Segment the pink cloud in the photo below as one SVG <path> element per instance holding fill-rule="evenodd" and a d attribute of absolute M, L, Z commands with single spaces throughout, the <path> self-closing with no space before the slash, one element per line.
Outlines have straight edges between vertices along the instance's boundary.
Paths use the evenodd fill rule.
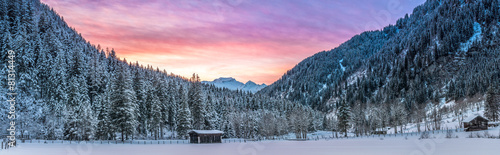
<path fill-rule="evenodd" d="M 211 80 L 220 77 L 230 76 L 244 82 L 250 80 L 260 83 L 270 84 L 279 78 L 289 69 L 305 58 L 317 52 L 334 48 L 356 34 L 374 27 L 379 28 L 392 23 L 419 4 L 423 3 L 423 0 L 412 1 L 394 0 L 387 2 L 381 2 L 373 0 L 351 1 L 346 0 L 334 1 L 320 0 L 316 1 L 284 0 L 267 1 L 263 0 L 196 0 L 188 1 L 166 0 L 108 0 L 104 1 L 92 0 L 42 0 L 63 16 L 70 26 L 74 27 L 88 40 L 103 47 L 114 48 L 119 56 L 131 61 L 138 61 L 144 64 L 149 64 L 183 76 L 189 76 L 194 72 L 198 73 L 203 80 Z"/>

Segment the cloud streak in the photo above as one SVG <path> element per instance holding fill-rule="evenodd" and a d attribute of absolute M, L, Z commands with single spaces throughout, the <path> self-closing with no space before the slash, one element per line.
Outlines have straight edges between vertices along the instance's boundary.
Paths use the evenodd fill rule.
<path fill-rule="evenodd" d="M 391 24 L 418 5 L 422 4 L 425 0 L 390 0 L 386 2 L 371 0 L 350 1 L 346 0 L 331 1 L 323 0 L 314 1 L 298 0 L 196 0 L 183 1 L 166 0 L 41 0 L 55 9 L 71 26 L 76 28 L 91 43 L 115 49 L 118 55 L 130 61 L 138 61 L 143 64 L 149 64 L 183 76 L 189 76 L 195 72 L 199 74 L 203 80 L 211 80 L 220 77 L 234 77 L 238 80 L 243 81 L 251 80 L 256 82 L 269 84 L 281 77 L 281 75 L 305 58 L 320 51 L 333 48 L 355 35 L 367 30 L 379 29 L 386 25 Z"/>

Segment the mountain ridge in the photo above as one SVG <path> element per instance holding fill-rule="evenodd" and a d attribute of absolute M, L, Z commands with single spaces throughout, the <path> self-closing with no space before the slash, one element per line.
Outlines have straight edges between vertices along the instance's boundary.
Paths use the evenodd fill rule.
<path fill-rule="evenodd" d="M 237 90 L 248 91 L 254 93 L 255 93 L 268 85 L 264 84 L 257 84 L 254 82 L 250 80 L 245 83 L 243 83 L 231 77 L 221 77 L 216 79 L 215 79 L 212 81 L 202 81 L 202 83 L 210 85 L 214 85 L 215 87 L 222 88 L 227 88 L 230 90 Z"/>
<path fill-rule="evenodd" d="M 456 100 L 473 96 L 477 94 L 484 94 L 490 85 L 499 85 L 494 79 L 499 76 L 498 58 L 499 36 L 498 30 L 500 26 L 499 17 L 499 0 L 469 1 L 447 0 L 429 0 L 415 8 L 412 14 L 399 19 L 395 24 L 387 26 L 380 30 L 364 32 L 353 37 L 338 47 L 331 50 L 317 53 L 305 59 L 288 71 L 277 81 L 257 93 L 278 98 L 285 98 L 314 108 L 325 112 L 335 110 L 341 100 L 346 100 L 351 107 L 373 105 L 377 103 L 390 104 L 402 103 L 406 108 L 408 113 L 424 107 L 429 103 L 435 103 L 442 98 L 449 100 Z M 477 81 L 471 79 L 482 79 Z"/>

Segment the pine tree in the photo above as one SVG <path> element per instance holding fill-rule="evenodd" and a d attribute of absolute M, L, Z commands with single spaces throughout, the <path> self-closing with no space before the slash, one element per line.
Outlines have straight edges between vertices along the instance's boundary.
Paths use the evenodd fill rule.
<path fill-rule="evenodd" d="M 115 137 L 114 136 L 113 132 L 114 126 L 111 120 L 110 114 L 111 110 L 110 103 L 110 97 L 112 93 L 112 82 L 108 79 L 105 80 L 106 85 L 104 90 L 102 94 L 95 99 L 98 99 L 96 110 L 97 108 L 97 116 L 98 122 L 96 132 L 96 139 L 106 140 L 110 140 Z"/>
<path fill-rule="evenodd" d="M 81 53 L 79 51 L 75 51 L 70 62 L 71 66 L 69 72 L 69 79 L 68 99 L 67 106 L 69 114 L 75 116 L 69 116 L 66 128 L 66 139 L 71 139 L 88 140 L 94 137 L 95 118 L 93 115 L 93 110 L 91 109 L 90 100 L 88 94 L 88 87 L 87 83 L 85 79 L 86 72 L 85 71 L 85 64 L 81 57 Z"/>
<path fill-rule="evenodd" d="M 168 126 L 169 130 L 173 132 L 174 131 L 176 127 L 177 117 L 177 111 L 179 106 L 176 100 L 175 96 L 176 92 L 175 93 L 176 86 L 174 82 L 170 82 L 169 84 L 168 91 L 168 101 L 167 105 L 168 111 L 168 120 L 166 121 Z"/>
<path fill-rule="evenodd" d="M 48 122 L 53 123 L 47 127 L 47 134 L 49 138 L 54 138 L 54 139 L 63 137 L 65 135 L 61 131 L 63 130 L 64 122 L 66 121 L 64 115 L 65 115 L 66 103 L 68 99 L 68 84 L 66 79 L 67 77 L 67 68 L 65 52 L 59 51 L 56 58 L 50 68 L 52 69 L 50 72 L 48 79 L 48 83 L 46 84 L 47 94 L 48 98 L 46 102 L 47 102 L 45 110 L 48 115 L 46 118 Z"/>
<path fill-rule="evenodd" d="M 146 92 L 151 86 L 150 82 L 145 80 L 144 78 L 146 78 L 145 72 L 142 72 L 141 69 L 136 69 L 134 70 L 135 74 L 134 73 L 133 87 L 136 95 L 136 99 L 138 107 L 137 114 L 138 118 L 137 118 L 139 123 L 138 126 L 138 134 L 143 134 L 147 136 L 148 129 L 147 125 L 149 116 L 149 112 L 148 107 L 149 106 L 148 102 L 146 102 L 147 93 Z M 138 66 L 138 64 L 135 65 Z"/>
<path fill-rule="evenodd" d="M 184 138 L 186 135 L 187 137 L 187 131 L 191 129 L 192 129 L 191 122 L 192 122 L 191 113 L 189 106 L 187 102 L 183 100 L 182 102 L 181 100 L 181 108 L 178 113 L 177 120 L 178 118 L 177 128 L 178 138 Z"/>
<path fill-rule="evenodd" d="M 94 117 L 94 113 L 90 105 L 90 101 L 86 101 L 85 103 L 78 105 L 78 113 L 77 117 L 79 118 L 78 125 L 79 130 L 78 132 L 82 140 L 90 140 L 94 139 L 95 131 L 96 126 L 97 122 L 96 118 Z"/>
<path fill-rule="evenodd" d="M 67 109 L 66 107 L 66 112 L 67 116 L 66 120 L 68 120 L 64 125 L 64 138 L 68 140 L 74 140 L 78 138 L 78 134 L 77 119 L 75 115 L 74 116 L 74 111 L 75 111 L 73 107 L 68 107 Z"/>
<path fill-rule="evenodd" d="M 52 57 L 48 52 L 44 46 L 40 37 L 40 35 L 37 35 L 36 41 L 37 40 L 35 47 L 35 51 L 37 51 L 37 56 L 35 66 L 37 67 L 36 71 L 38 71 L 37 76 L 36 84 L 37 88 L 35 88 L 38 93 L 36 94 L 39 98 L 44 97 L 48 95 L 48 89 L 44 89 L 44 88 L 48 88 L 50 72 L 51 68 L 51 64 L 50 60 L 52 60 Z"/>
<path fill-rule="evenodd" d="M 345 100 L 342 100 L 337 110 L 338 110 L 338 116 L 337 114 L 338 120 L 338 128 L 342 130 L 343 133 L 344 131 L 344 133 L 347 138 L 347 131 L 349 127 L 350 111 L 350 107 L 346 104 Z"/>
<path fill-rule="evenodd" d="M 226 138 L 234 137 L 234 132 L 231 122 L 230 123 L 228 119 L 226 119 L 223 124 L 222 127 L 222 129 L 224 133 L 223 132 L 223 137 Z"/>
<path fill-rule="evenodd" d="M 94 105 L 97 101 L 96 102 L 96 98 L 101 92 L 100 93 L 101 88 L 100 88 L 102 81 L 103 71 L 100 59 L 99 60 L 99 55 L 100 53 L 96 51 L 97 52 L 92 52 L 92 57 L 91 61 L 89 65 L 90 65 L 87 77 L 88 89 L 89 93 L 88 91 L 91 106 L 95 107 Z"/>
<path fill-rule="evenodd" d="M 125 63 L 118 65 L 116 79 L 114 80 L 113 89 L 114 90 L 111 95 L 111 101 L 112 107 L 110 117 L 111 115 L 112 123 L 115 128 L 115 130 L 121 133 L 121 140 L 124 141 L 129 135 L 133 135 L 138 124 L 137 119 L 137 114 L 136 110 L 137 108 L 135 96 L 135 92 L 133 91 L 131 78 L 129 76 L 129 71 Z"/>
<path fill-rule="evenodd" d="M 486 117 L 492 121 L 495 122 L 499 120 L 500 114 L 500 102 L 496 88 L 492 86 L 491 85 L 488 89 L 486 98 L 485 107 L 485 117 Z"/>
<path fill-rule="evenodd" d="M 162 115 L 161 117 L 161 104 L 158 97 L 155 93 L 149 93 L 146 100 L 146 104 L 147 102 L 151 107 L 149 111 L 150 113 L 149 123 L 147 124 L 151 125 L 148 127 L 152 134 L 154 134 L 155 140 L 157 140 L 159 136 L 159 133 Z M 148 91 L 151 92 L 153 91 Z"/>
<path fill-rule="evenodd" d="M 96 109 L 97 109 L 97 127 L 95 132 L 96 139 L 105 140 L 109 140 L 111 136 L 110 133 L 110 128 L 111 124 L 109 114 L 109 109 L 107 100 L 108 102 L 107 96 L 100 96 L 96 98 L 98 100 Z"/>
<path fill-rule="evenodd" d="M 172 122 L 169 122 L 171 118 L 168 118 L 172 115 L 170 114 L 171 110 L 171 98 L 169 92 L 170 87 L 167 83 L 166 77 L 162 74 L 158 74 L 156 78 L 154 78 L 154 81 L 156 81 L 156 87 L 155 94 L 157 95 L 159 102 L 158 107 L 159 113 L 157 114 L 159 126 L 157 132 L 159 129 L 159 138 L 163 138 L 164 134 L 164 129 Z M 156 72 L 160 73 L 158 68 Z"/>
<path fill-rule="evenodd" d="M 198 75 L 194 74 L 193 73 L 193 77 L 191 79 L 191 86 L 188 93 L 188 101 L 193 117 L 193 128 L 196 129 L 203 129 L 204 127 L 206 116 L 205 106 L 204 104 L 201 87 L 201 83 L 199 78 Z"/>

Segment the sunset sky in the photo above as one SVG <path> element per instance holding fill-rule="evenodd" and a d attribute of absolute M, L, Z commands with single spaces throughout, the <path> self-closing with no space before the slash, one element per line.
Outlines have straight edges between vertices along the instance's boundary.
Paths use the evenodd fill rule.
<path fill-rule="evenodd" d="M 353 36 L 367 30 L 376 30 L 390 24 L 394 24 L 397 19 L 412 11 L 414 7 L 423 4 L 425 0 L 388 0 L 383 2 L 377 0 L 222 0 L 41 0 L 59 13 L 70 26 L 74 28 L 93 44 L 99 44 L 103 47 L 114 48 L 118 56 L 134 62 L 138 61 L 144 65 L 149 64 L 179 75 L 188 77 L 197 72 L 202 80 L 212 80 L 219 77 L 233 77 L 240 81 L 245 82 L 251 80 L 257 83 L 263 83 L 270 84 L 278 79 L 288 70 L 304 59 L 320 51 L 332 49 Z"/>

